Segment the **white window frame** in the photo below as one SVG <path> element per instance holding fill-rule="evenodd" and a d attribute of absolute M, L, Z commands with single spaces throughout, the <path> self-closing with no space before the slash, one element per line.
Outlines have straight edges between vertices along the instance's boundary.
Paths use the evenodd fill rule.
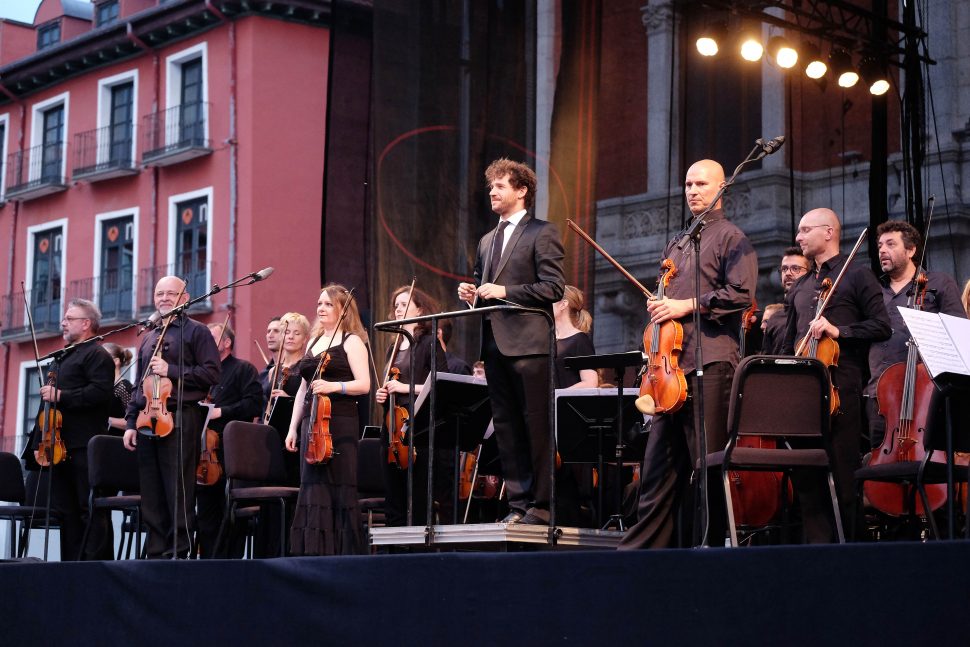
<path fill-rule="evenodd" d="M 67 161 L 67 143 L 70 136 L 69 125 L 69 106 L 70 92 L 65 92 L 32 105 L 31 128 L 31 151 L 43 144 L 43 132 L 44 112 L 59 105 L 63 105 L 64 114 L 63 125 L 64 130 L 62 139 L 61 170 L 60 177 L 67 179 L 66 169 Z M 34 164 L 32 159 L 28 167 L 28 181 L 38 180 L 41 176 L 42 164 Z"/>
<path fill-rule="evenodd" d="M 202 104 L 204 127 L 204 138 L 209 141 L 209 124 L 208 105 L 209 97 L 207 51 L 207 42 L 204 41 L 193 46 L 172 54 L 166 57 L 166 110 L 178 107 L 181 103 L 181 95 L 182 65 L 201 58 L 202 76 Z M 177 131 L 166 126 L 165 131 L 166 146 L 174 144 Z M 172 113 L 166 113 L 166 117 Z"/>
<path fill-rule="evenodd" d="M 27 386 L 27 373 L 29 369 L 36 369 L 36 362 L 32 360 L 20 362 L 19 372 L 17 402 L 17 411 L 16 430 L 15 434 L 16 440 L 16 453 L 19 457 L 25 447 L 22 445 L 23 439 L 21 432 L 25 424 L 27 417 L 35 415 L 35 412 L 28 412 L 19 405 L 24 404 Z"/>
<path fill-rule="evenodd" d="M 131 162 L 133 167 L 135 163 L 138 133 L 138 70 L 134 69 L 98 80 L 97 126 L 99 135 L 97 143 L 96 163 L 101 164 L 107 161 L 108 147 L 107 143 L 108 133 L 107 127 L 110 126 L 112 91 L 114 87 L 130 82 L 133 84 L 132 92 L 133 96 Z M 106 141 L 101 141 L 102 137 Z"/>
<path fill-rule="evenodd" d="M 9 139 L 9 127 L 10 117 L 9 113 L 0 114 L 0 126 L 3 126 L 3 131 L 4 135 L 2 140 L 0 140 L 0 166 L 3 166 L 0 170 L 0 204 L 5 203 L 6 178 L 8 171 L 8 165 L 9 163 L 7 142 Z"/>
<path fill-rule="evenodd" d="M 133 226 L 132 234 L 133 246 L 132 287 L 133 292 L 132 301 L 132 316 L 137 312 L 138 278 L 138 243 L 139 239 L 138 232 L 140 209 L 137 205 L 130 208 L 95 214 L 94 227 L 94 251 L 92 275 L 100 282 L 101 269 L 100 264 L 102 248 L 101 228 L 104 221 L 126 216 L 132 216 Z M 98 284 L 93 293 L 93 300 L 100 307 L 100 287 Z"/>
<path fill-rule="evenodd" d="M 177 226 L 179 215 L 177 208 L 178 203 L 203 197 L 207 199 L 207 233 L 206 256 L 206 285 L 212 285 L 212 262 L 214 207 L 212 185 L 200 189 L 180 194 L 171 195 L 168 199 L 169 213 L 168 241 L 167 250 L 167 265 L 174 268 L 176 256 L 176 248 Z M 201 295 L 189 295 L 193 298 Z"/>
<path fill-rule="evenodd" d="M 63 218 L 26 227 L 26 258 L 25 285 L 33 291 L 33 274 L 34 238 L 36 234 L 60 227 L 62 229 L 61 258 L 62 285 L 59 299 L 63 301 L 65 293 L 65 278 L 70 275 L 67 269 L 68 227 L 68 218 Z M 23 325 L 28 325 L 28 314 L 25 310 L 24 314 Z"/>

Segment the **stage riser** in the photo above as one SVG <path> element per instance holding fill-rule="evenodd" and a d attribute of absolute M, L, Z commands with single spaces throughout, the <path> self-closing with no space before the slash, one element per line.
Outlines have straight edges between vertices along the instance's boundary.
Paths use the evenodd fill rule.
<path fill-rule="evenodd" d="M 136 639 L 140 647 L 157 644 L 198 644 L 213 638 L 220 644 L 392 644 L 437 645 L 613 644 L 630 639 L 635 644 L 877 644 L 882 645 L 967 644 L 966 612 L 970 605 L 970 543 L 947 543 L 712 549 L 642 552 L 584 551 L 524 553 L 463 553 L 205 562 L 142 562 L 59 564 L 13 563 L 0 565 L 0 585 L 6 593 L 0 607 L 5 644 L 120 644 Z"/>

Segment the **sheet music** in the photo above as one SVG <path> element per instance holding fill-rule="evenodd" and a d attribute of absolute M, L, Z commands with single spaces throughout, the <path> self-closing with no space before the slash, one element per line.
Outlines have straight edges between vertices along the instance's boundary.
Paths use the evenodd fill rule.
<path fill-rule="evenodd" d="M 924 312 L 909 308 L 897 306 L 913 338 L 917 343 L 921 357 L 930 375 L 934 378 L 943 373 L 950 373 L 962 375 L 970 375 L 970 364 L 964 353 L 970 352 L 970 321 L 949 315 Z"/>

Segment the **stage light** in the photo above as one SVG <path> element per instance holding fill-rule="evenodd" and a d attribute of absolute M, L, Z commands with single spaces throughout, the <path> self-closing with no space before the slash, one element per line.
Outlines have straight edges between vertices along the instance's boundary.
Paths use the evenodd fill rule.
<path fill-rule="evenodd" d="M 741 57 L 748 61 L 753 62 L 760 60 L 764 52 L 764 48 L 759 39 L 755 36 L 750 34 L 742 36 L 741 41 L 740 49 L 739 49 Z"/>
<path fill-rule="evenodd" d="M 727 34 L 727 29 L 725 25 L 721 24 L 714 24 L 704 29 L 695 42 L 697 50 L 702 56 L 709 57 L 713 57 L 719 52 L 720 44 L 725 41 Z"/>
<path fill-rule="evenodd" d="M 806 43 L 802 45 L 803 59 L 806 63 L 805 68 L 805 73 L 809 78 L 817 80 L 822 78 L 826 73 L 828 68 L 821 56 L 818 47 L 810 43 Z"/>
<path fill-rule="evenodd" d="M 790 69 L 796 65 L 799 57 L 798 52 L 787 39 L 781 36 L 774 36 L 769 41 L 768 50 L 769 54 L 775 61 L 778 66 L 784 69 Z"/>
<path fill-rule="evenodd" d="M 872 95 L 879 96 L 883 95 L 889 90 L 890 86 L 885 70 L 885 66 L 881 65 L 874 57 L 865 57 L 860 64 L 860 69 L 863 80 L 869 86 L 869 90 Z"/>
<path fill-rule="evenodd" d="M 845 88 L 851 88 L 858 82 L 859 76 L 852 65 L 851 55 L 843 49 L 833 49 L 830 58 L 831 68 L 837 77 L 839 86 Z"/>

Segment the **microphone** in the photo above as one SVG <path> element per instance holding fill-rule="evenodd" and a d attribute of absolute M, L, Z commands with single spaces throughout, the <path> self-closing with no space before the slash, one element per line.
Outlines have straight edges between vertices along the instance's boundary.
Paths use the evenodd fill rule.
<path fill-rule="evenodd" d="M 785 136 L 779 136 L 765 142 L 763 139 L 759 139 L 754 142 L 762 148 L 762 153 L 757 157 L 760 159 L 775 152 L 781 148 L 785 141 Z"/>
<path fill-rule="evenodd" d="M 275 272 L 275 267 L 267 267 L 263 269 L 250 275 L 253 283 L 261 281 L 266 279 Z"/>
<path fill-rule="evenodd" d="M 156 329 L 158 324 L 162 317 L 160 313 L 156 311 L 146 320 L 140 322 L 142 325 L 136 336 L 139 336 L 147 331 Z"/>

